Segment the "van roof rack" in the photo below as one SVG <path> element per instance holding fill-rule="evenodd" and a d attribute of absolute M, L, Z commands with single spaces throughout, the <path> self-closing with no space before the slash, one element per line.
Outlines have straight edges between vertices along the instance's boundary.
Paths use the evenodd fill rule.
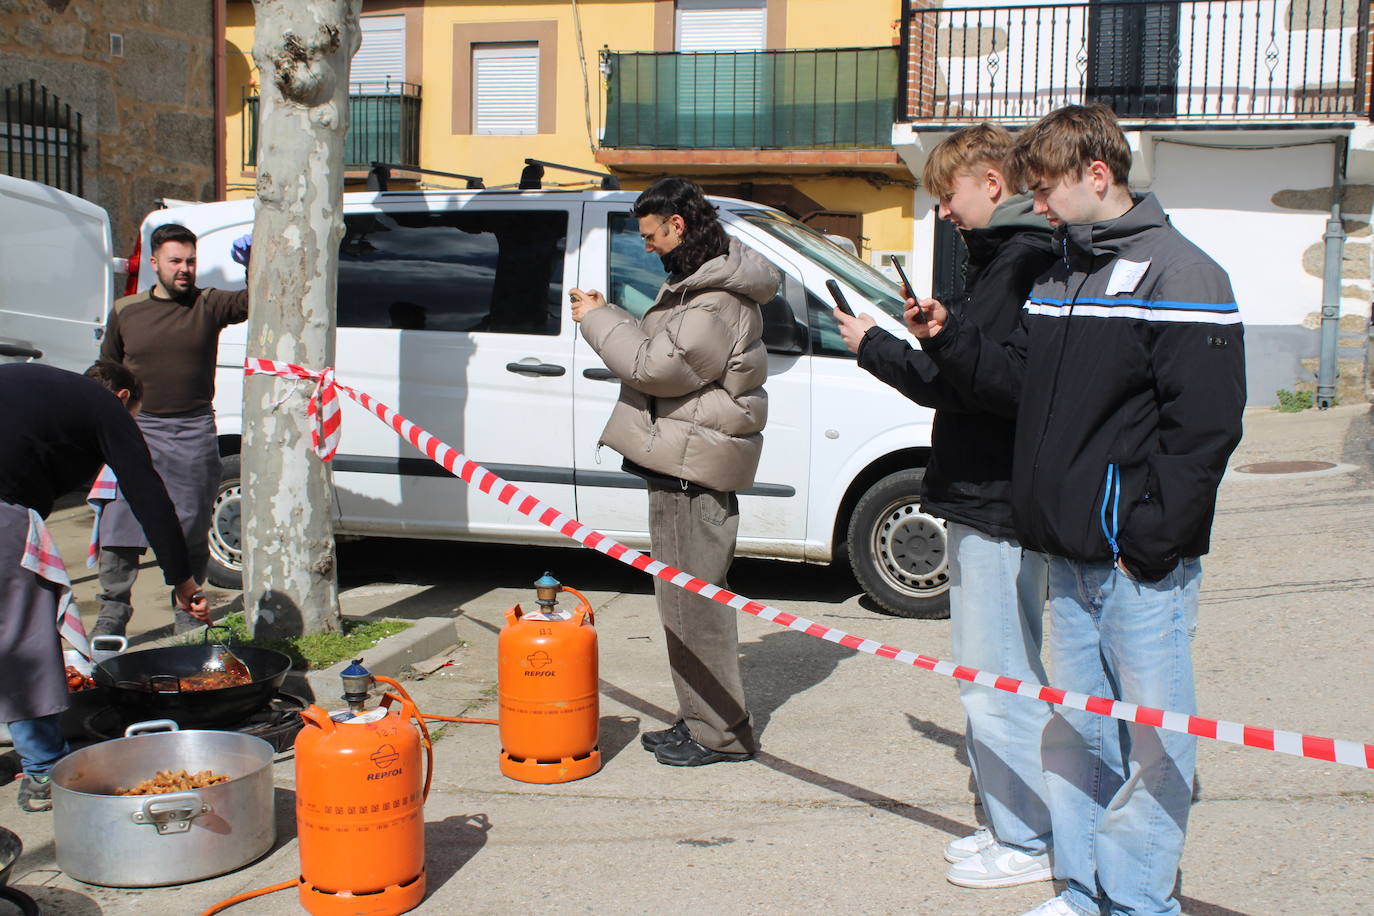
<path fill-rule="evenodd" d="M 429 175 L 435 175 L 465 180 L 467 189 L 485 189 L 484 181 L 481 177 L 422 168 L 414 166 L 373 161 L 367 179 L 366 186 L 368 190 L 379 191 L 387 191 L 392 169 L 419 173 Z"/>
<path fill-rule="evenodd" d="M 618 177 L 610 173 L 585 169 L 532 158 L 525 158 L 525 167 L 522 171 L 519 186 L 520 190 L 536 190 L 542 187 L 543 172 L 546 167 L 595 177 L 600 179 L 601 190 L 621 190 Z"/>

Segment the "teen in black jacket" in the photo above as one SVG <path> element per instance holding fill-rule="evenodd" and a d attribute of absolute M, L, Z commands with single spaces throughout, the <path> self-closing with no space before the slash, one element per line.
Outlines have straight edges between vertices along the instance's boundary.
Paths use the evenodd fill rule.
<path fill-rule="evenodd" d="M 1014 427 L 1012 419 L 976 408 L 936 371 L 932 359 L 902 340 L 873 326 L 871 319 L 835 313 L 847 346 L 859 354 L 859 365 L 916 402 L 936 409 L 922 491 L 922 509 L 947 521 L 949 594 L 953 659 L 959 664 L 1031 683 L 1045 683 L 1041 652 L 1047 569 L 1044 556 L 1023 548 L 1013 528 L 1010 500 Z M 960 684 L 969 759 L 987 825 L 949 843 L 944 850 L 947 881 L 967 888 L 993 888 L 1050 880 L 1051 824 L 1042 775 L 1041 737 L 1049 716 L 1048 707 L 975 684 Z M 949 307 L 994 340 L 1003 340 L 1018 327 L 1018 315 L 1035 278 L 1054 262 L 1048 221 L 1033 214 L 1031 198 L 1009 196 L 1000 168 L 1012 141 L 1005 129 L 985 123 L 958 131 L 934 150 L 921 178 L 926 189 L 939 199 L 939 216 L 961 229 L 969 251 L 965 295 Z"/>
<path fill-rule="evenodd" d="M 922 485 L 922 510 L 935 516 L 968 525 L 997 537 L 1016 537 L 1011 510 L 1012 449 L 1015 426 L 1013 419 L 968 406 L 965 398 L 941 381 L 931 357 L 881 328 L 873 327 L 864 334 L 858 350 L 858 365 L 915 402 L 935 409 L 931 453 Z M 1022 307 L 1035 279 L 1055 262 L 1049 225 L 1044 218 L 1033 214 L 1030 196 L 1017 196 L 1000 204 L 987 228 L 964 230 L 962 234 L 969 253 L 964 296 L 946 307 L 980 328 L 991 341 L 1004 342 L 1018 327 Z"/>
<path fill-rule="evenodd" d="M 979 403 L 1019 419 L 1012 500 L 1022 542 L 1050 554 L 1086 561 L 1121 560 L 1138 579 L 1158 581 L 1182 559 L 1206 554 L 1217 490 L 1228 457 L 1239 440 L 1245 397 L 1243 328 L 1227 275 L 1215 262 L 1171 226 L 1154 195 L 1146 193 L 1121 217 L 1104 223 L 1062 225 L 1054 235 L 1059 257 L 1033 288 L 1021 325 L 1007 344 L 956 315 L 942 334 L 923 342 L 947 379 L 961 379 Z"/>

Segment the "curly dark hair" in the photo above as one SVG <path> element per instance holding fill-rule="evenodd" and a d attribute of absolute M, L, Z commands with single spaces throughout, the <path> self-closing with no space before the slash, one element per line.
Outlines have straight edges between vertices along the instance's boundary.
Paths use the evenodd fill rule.
<path fill-rule="evenodd" d="M 123 363 L 101 358 L 82 373 L 88 378 L 95 380 L 112 393 L 116 393 L 120 390 L 128 390 L 130 394 L 130 404 L 140 404 L 143 398 L 143 387 L 140 379 Z"/>
<path fill-rule="evenodd" d="M 728 238 L 716 215 L 716 208 L 705 199 L 704 193 L 699 185 L 685 178 L 670 176 L 655 181 L 638 196 L 633 207 L 634 217 L 657 215 L 665 219 L 675 214 L 682 218 L 686 227 L 680 243 L 668 256 L 674 273 L 687 276 L 695 272 L 706 262 L 728 252 Z"/>

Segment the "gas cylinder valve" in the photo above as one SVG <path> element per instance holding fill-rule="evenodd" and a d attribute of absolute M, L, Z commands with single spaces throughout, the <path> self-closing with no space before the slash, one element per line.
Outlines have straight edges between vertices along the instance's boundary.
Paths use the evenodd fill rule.
<path fill-rule="evenodd" d="M 371 689 L 375 684 L 375 679 L 372 675 L 362 664 L 362 658 L 356 658 L 341 674 L 344 692 L 341 698 L 346 702 L 350 710 L 355 716 L 362 714 Z"/>
<path fill-rule="evenodd" d="M 544 575 L 533 583 L 536 591 L 536 601 L 540 609 L 538 613 L 545 619 L 551 620 L 566 619 L 572 615 L 566 612 L 560 612 L 557 606 L 557 596 L 563 589 L 562 584 L 547 570 Z"/>

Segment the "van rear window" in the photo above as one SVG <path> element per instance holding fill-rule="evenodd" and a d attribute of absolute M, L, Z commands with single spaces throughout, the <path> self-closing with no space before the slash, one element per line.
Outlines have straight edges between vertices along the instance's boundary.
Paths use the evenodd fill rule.
<path fill-rule="evenodd" d="M 568 221 L 567 211 L 504 210 L 443 212 L 422 211 L 346 214 L 345 233 L 340 246 L 337 317 L 339 327 L 558 335 L 563 308 L 564 262 Z"/>

